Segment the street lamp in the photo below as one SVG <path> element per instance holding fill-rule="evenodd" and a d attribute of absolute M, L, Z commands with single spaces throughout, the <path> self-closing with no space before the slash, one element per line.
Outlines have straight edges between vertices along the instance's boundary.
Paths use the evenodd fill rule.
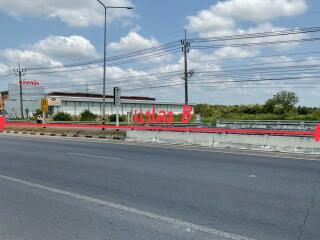
<path fill-rule="evenodd" d="M 107 9 L 126 9 L 131 10 L 134 8 L 132 7 L 121 7 L 111 6 L 107 6 L 102 2 L 100 0 L 96 0 L 104 7 L 105 12 L 105 16 L 104 31 L 104 63 L 103 80 L 103 119 L 105 122 L 106 116 L 106 33 L 107 15 Z"/>

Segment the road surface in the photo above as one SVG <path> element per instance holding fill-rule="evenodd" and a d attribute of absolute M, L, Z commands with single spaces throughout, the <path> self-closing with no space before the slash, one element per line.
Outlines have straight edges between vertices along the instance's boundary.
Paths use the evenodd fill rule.
<path fill-rule="evenodd" d="M 230 239 L 234 240 L 265 239 L 279 240 L 294 239 L 320 240 L 320 161 L 284 158 L 273 156 L 262 156 L 258 154 L 242 154 L 151 145 L 104 143 L 85 141 L 50 139 L 44 138 L 0 135 L 0 239 L 10 240 L 77 239 L 115 239 L 119 240 L 130 239 L 145 240 L 176 239 Z"/>

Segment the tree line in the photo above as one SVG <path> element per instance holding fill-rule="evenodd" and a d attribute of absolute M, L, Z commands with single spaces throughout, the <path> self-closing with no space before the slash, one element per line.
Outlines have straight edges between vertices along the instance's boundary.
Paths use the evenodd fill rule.
<path fill-rule="evenodd" d="M 296 106 L 299 102 L 299 98 L 296 93 L 288 91 L 281 91 L 270 98 L 266 100 L 264 104 L 233 105 L 232 106 L 220 105 L 199 104 L 195 106 L 195 113 L 200 115 L 205 122 L 210 122 L 214 123 L 218 119 L 243 120 L 320 120 L 320 109 L 302 106 Z"/>

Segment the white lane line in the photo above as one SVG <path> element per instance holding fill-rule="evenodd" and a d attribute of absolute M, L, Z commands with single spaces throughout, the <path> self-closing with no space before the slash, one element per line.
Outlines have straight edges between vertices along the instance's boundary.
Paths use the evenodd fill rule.
<path fill-rule="evenodd" d="M 147 211 L 141 210 L 111 202 L 91 197 L 59 189 L 45 186 L 40 184 L 35 183 L 3 175 L 0 174 L 0 179 L 22 184 L 26 186 L 58 194 L 66 196 L 86 202 L 102 205 L 118 210 L 130 213 L 164 222 L 181 228 L 194 230 L 206 233 L 212 235 L 216 237 L 225 238 L 232 240 L 255 240 L 252 238 L 250 238 L 211 228 L 195 224 L 177 219 L 164 216 L 153 213 Z"/>
<path fill-rule="evenodd" d="M 77 156 L 81 157 L 85 157 L 100 158 L 108 159 L 117 160 L 124 160 L 120 158 L 106 156 L 94 155 L 83 154 L 75 153 L 66 153 L 69 155 Z"/>
<path fill-rule="evenodd" d="M 247 175 L 247 177 L 252 178 L 256 178 L 258 176 L 254 175 Z"/>

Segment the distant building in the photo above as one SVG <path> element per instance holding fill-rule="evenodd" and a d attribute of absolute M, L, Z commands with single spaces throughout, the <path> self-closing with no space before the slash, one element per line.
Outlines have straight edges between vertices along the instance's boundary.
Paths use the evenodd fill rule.
<path fill-rule="evenodd" d="M 97 115 L 102 115 L 103 109 L 103 97 L 101 94 L 81 93 L 74 93 L 52 92 L 47 95 L 49 102 L 49 111 L 51 115 L 53 115 L 59 112 L 66 112 L 73 115 L 79 115 L 82 111 L 88 110 Z M 138 111 L 142 110 L 144 112 L 151 111 L 154 106 L 158 110 L 172 111 L 175 115 L 181 113 L 183 108 L 184 104 L 180 103 L 164 102 L 159 102 L 154 98 L 147 97 L 127 96 L 123 96 L 121 99 L 121 107 L 119 107 L 119 114 L 123 115 L 127 115 L 128 113 L 132 113 L 136 110 Z M 106 115 L 116 114 L 116 110 L 113 104 L 113 96 L 107 94 L 106 99 Z"/>
<path fill-rule="evenodd" d="M 23 112 L 25 117 L 30 116 L 36 112 L 36 110 L 40 108 L 40 104 L 41 100 L 45 95 L 44 87 L 40 85 L 39 81 L 28 81 L 24 80 L 21 85 L 22 87 L 22 92 Z M 20 84 L 9 84 L 7 94 L 5 98 L 4 105 L 4 110 L 5 114 L 12 118 L 21 118 L 22 114 L 21 115 L 20 100 Z"/>
<path fill-rule="evenodd" d="M 65 112 L 74 115 L 80 115 L 83 111 L 88 110 L 97 115 L 102 115 L 103 111 L 103 97 L 101 94 L 83 93 L 57 92 L 52 92 L 46 95 L 43 85 L 42 87 L 38 81 L 30 81 L 24 80 L 22 83 L 22 91 L 23 111 L 25 117 L 31 117 L 40 107 L 41 101 L 45 96 L 48 100 L 49 106 L 49 115 L 54 115 L 59 112 Z M 121 96 L 121 105 L 118 110 L 120 115 L 125 115 L 136 112 L 134 111 L 141 112 L 151 111 L 154 106 L 157 111 L 164 110 L 168 112 L 170 111 L 176 114 L 180 114 L 184 105 L 183 103 L 166 102 L 158 102 L 155 98 L 136 96 Z M 1 92 L 0 107 L 0 111 L 4 112 L 9 118 L 21 118 L 20 105 L 20 88 L 19 84 L 8 84 L 8 91 Z M 111 115 L 117 113 L 113 103 L 113 95 L 106 95 L 106 114 Z"/>

